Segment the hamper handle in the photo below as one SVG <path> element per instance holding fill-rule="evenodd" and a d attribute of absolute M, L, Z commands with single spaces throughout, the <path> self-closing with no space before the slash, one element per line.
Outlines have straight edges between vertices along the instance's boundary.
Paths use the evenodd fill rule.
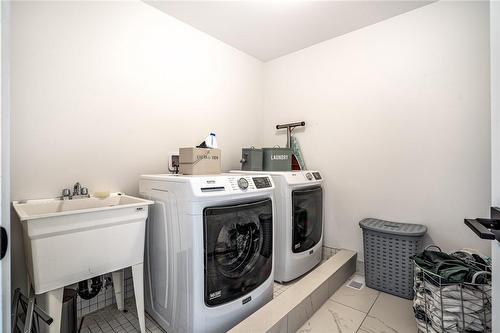
<path fill-rule="evenodd" d="M 435 245 L 429 245 L 423 250 L 428 250 L 432 248 L 435 248 L 439 250 L 439 252 L 442 252 L 441 248 L 439 246 Z"/>
<path fill-rule="evenodd" d="M 476 284 L 476 279 L 480 276 L 484 274 L 484 275 L 488 275 L 491 276 L 491 272 L 483 271 L 479 271 L 481 272 L 477 272 L 473 275 L 471 283 L 474 284 Z"/>

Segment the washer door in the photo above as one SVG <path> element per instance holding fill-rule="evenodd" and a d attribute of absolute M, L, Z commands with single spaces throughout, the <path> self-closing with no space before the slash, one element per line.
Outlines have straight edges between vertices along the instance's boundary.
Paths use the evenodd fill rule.
<path fill-rule="evenodd" d="M 210 207 L 204 209 L 205 288 L 205 302 L 207 306 L 219 305 L 236 299 L 248 293 L 267 280 L 272 270 L 272 248 L 273 244 L 272 213 L 272 202 L 270 198 L 261 201 L 228 206 Z"/>
<path fill-rule="evenodd" d="M 322 187 L 313 187 L 311 188 L 302 189 L 292 191 L 293 215 L 292 246 L 292 252 L 295 253 L 306 251 L 313 247 L 321 240 L 322 232 L 322 217 L 323 213 L 322 196 Z"/>

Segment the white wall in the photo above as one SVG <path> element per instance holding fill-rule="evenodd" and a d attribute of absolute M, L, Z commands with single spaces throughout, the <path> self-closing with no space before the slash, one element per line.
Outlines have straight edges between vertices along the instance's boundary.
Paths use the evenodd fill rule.
<path fill-rule="evenodd" d="M 142 2 L 12 2 L 12 200 L 57 196 L 61 190 L 79 181 L 91 190 L 111 190 L 136 194 L 138 190 L 138 175 L 145 173 L 167 173 L 167 155 L 179 147 L 197 145 L 212 130 L 217 133 L 219 144 L 223 150 L 222 160 L 224 169 L 238 168 L 242 146 L 254 145 L 258 135 L 259 115 L 262 109 L 262 63 L 251 57 L 170 17 Z M 24 286 L 24 266 L 19 222 L 13 221 L 14 259 L 13 283 Z"/>
<path fill-rule="evenodd" d="M 463 223 L 464 217 L 488 216 L 491 192 L 490 159 L 489 52 L 489 14 L 487 2 L 438 2 L 266 63 L 265 68 L 265 129 L 262 133 L 266 145 L 285 144 L 285 136 L 269 130 L 277 123 L 306 120 L 306 131 L 298 133 L 308 168 L 321 170 L 326 181 L 325 188 L 325 244 L 362 251 L 362 240 L 358 221 L 366 217 L 427 224 L 433 242 L 447 250 L 470 246 L 489 253 L 488 242 L 480 241 Z"/>

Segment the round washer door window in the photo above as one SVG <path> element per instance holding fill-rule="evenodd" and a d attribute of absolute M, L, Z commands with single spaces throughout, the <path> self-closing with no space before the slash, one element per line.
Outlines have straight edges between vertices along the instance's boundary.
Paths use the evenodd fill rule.
<path fill-rule="evenodd" d="M 245 223 L 241 222 L 222 226 L 217 239 L 214 255 L 218 271 L 225 276 L 231 278 L 239 278 L 254 268 L 258 258 L 260 249 L 262 245 L 262 232 L 259 226 L 255 222 Z"/>
<path fill-rule="evenodd" d="M 204 209 L 203 217 L 204 223 L 205 305 L 210 306 L 216 306 L 239 298 L 247 294 L 256 288 L 269 278 L 272 271 L 273 226 L 272 211 L 272 199 L 264 199 L 259 201 L 226 206 L 208 207 Z"/>

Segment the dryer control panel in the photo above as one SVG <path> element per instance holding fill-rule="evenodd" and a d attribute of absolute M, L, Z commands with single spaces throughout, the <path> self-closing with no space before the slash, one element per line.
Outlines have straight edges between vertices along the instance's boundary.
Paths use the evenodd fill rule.
<path fill-rule="evenodd" d="M 310 171 L 296 171 L 279 173 L 278 175 L 284 178 L 286 183 L 290 185 L 315 184 L 320 184 L 323 182 L 323 178 L 321 174 L 317 171 L 308 170 Z"/>

